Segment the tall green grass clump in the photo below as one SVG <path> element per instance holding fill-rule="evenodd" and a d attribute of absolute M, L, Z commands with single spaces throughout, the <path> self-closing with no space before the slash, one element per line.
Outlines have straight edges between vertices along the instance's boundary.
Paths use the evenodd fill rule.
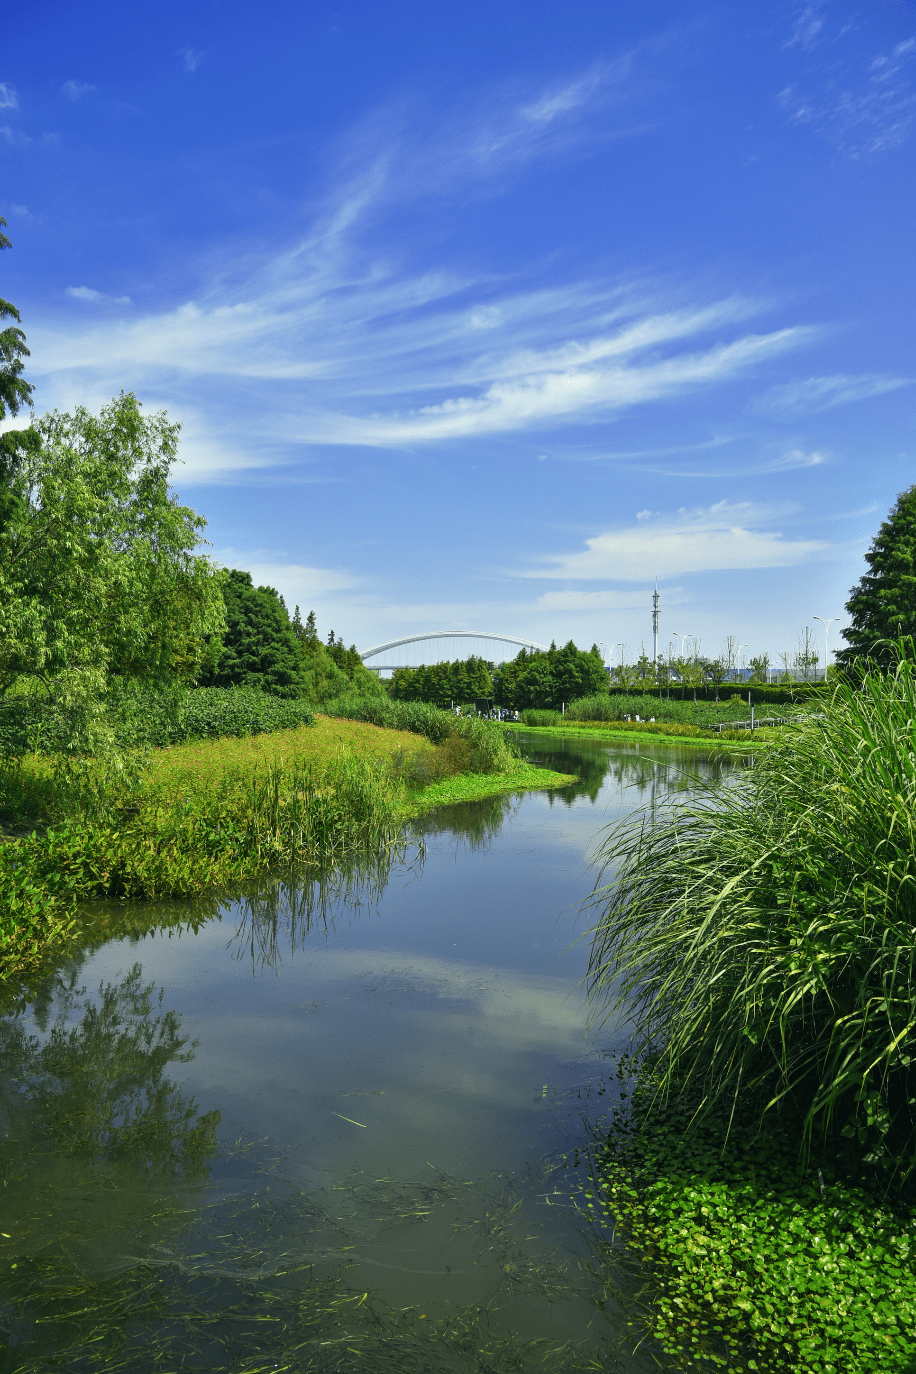
<path fill-rule="evenodd" d="M 750 713 L 746 690 L 742 692 L 740 686 L 728 684 L 722 690 L 722 699 L 717 702 L 698 699 L 695 703 L 690 696 L 683 700 L 673 687 L 671 699 L 650 695 L 600 694 L 571 701 L 567 704 L 565 717 L 568 722 L 622 722 L 628 715 L 633 722 L 637 714 L 643 722 L 652 717 L 656 722 L 688 724 L 703 727 L 731 720 L 746 720 Z M 778 706 L 773 713 L 781 716 L 810 713 L 821 709 L 821 698 L 812 702 L 804 702 L 795 707 Z M 763 718 L 768 712 L 759 705 L 755 708 L 757 719 Z"/>
<path fill-rule="evenodd" d="M 705 786 L 652 823 L 646 814 L 611 831 L 600 857 L 614 879 L 595 891 L 603 911 L 591 947 L 591 994 L 630 1013 L 639 1041 L 655 1053 L 653 1079 L 658 1103 L 691 1102 L 696 1113 L 752 1106 L 756 1120 L 794 1121 L 799 1142 L 810 1149 L 818 1138 L 848 1145 L 869 1165 L 895 1165 L 897 1182 L 910 1178 L 916 1153 L 916 892 L 916 666 L 909 656 L 892 672 L 869 671 L 857 685 L 839 684 L 821 720 L 792 730 L 790 739 L 757 758 L 755 768 Z"/>
<path fill-rule="evenodd" d="M 516 765 L 519 757 L 517 742 L 495 722 L 473 717 L 458 716 L 427 703 L 398 701 L 387 698 L 348 696 L 333 700 L 324 707 L 325 713 L 333 717 L 361 721 L 381 727 L 411 732 L 423 736 L 436 746 L 450 744 L 453 758 L 461 764 L 450 770 L 483 773 L 505 773 Z M 459 740 L 467 747 L 462 751 L 455 746 Z"/>
<path fill-rule="evenodd" d="M 530 727 L 537 727 L 546 728 L 560 726 L 564 718 L 560 712 L 550 709 L 528 708 L 521 712 L 522 723 Z"/>
<path fill-rule="evenodd" d="M 355 861 L 389 859 L 403 845 L 400 806 L 401 788 L 386 759 L 363 759 L 344 754 L 327 766 L 298 763 L 227 772 L 217 782 L 180 779 L 180 794 L 118 785 L 95 764 L 98 783 L 93 789 L 93 762 L 87 763 L 82 793 L 58 791 L 55 814 L 46 830 L 0 845 L 0 979 L 27 975 L 63 952 L 77 935 L 78 902 L 101 898 L 146 899 L 189 896 L 234 885 L 267 872 L 297 867 L 322 872 Z"/>

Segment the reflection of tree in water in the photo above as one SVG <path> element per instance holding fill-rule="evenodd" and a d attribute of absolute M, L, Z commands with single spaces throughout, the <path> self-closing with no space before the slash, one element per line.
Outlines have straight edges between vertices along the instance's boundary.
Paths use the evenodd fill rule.
<path fill-rule="evenodd" d="M 166 1076 L 167 1065 L 187 1063 L 194 1055 L 177 1013 L 166 1010 L 136 965 L 122 981 L 101 987 L 97 997 L 87 996 L 72 977 L 50 997 L 47 988 L 32 1010 L 38 1033 L 30 1033 L 21 1014 L 0 1020 L 0 1165 L 4 1201 L 0 1242 L 0 1313 L 21 1310 L 17 1297 L 26 1285 L 39 1300 L 91 1275 L 96 1279 L 125 1271 L 143 1254 L 183 1228 L 208 1179 L 220 1113 L 199 1114 L 194 1101 Z M 13 1353 L 28 1327 L 14 1320 L 4 1343 Z M 9 1368 L 26 1369 L 13 1356 Z"/>
<path fill-rule="evenodd" d="M 548 795 L 551 805 L 560 800 L 568 806 L 585 795 L 594 803 L 602 789 L 612 783 L 618 790 L 633 789 L 640 800 L 646 800 L 653 791 L 660 799 L 663 794 L 680 793 L 695 785 L 698 776 L 708 779 L 735 765 L 731 758 L 684 749 L 640 749 L 579 740 L 524 741 L 525 754 L 531 761 L 559 772 L 575 773 L 579 781 L 566 787 L 551 789 Z"/>
<path fill-rule="evenodd" d="M 501 793 L 475 801 L 442 806 L 418 818 L 411 823 L 411 833 L 420 836 L 450 834 L 465 842 L 467 847 L 474 850 L 487 848 L 502 827 L 507 818 L 517 810 L 523 793 Z"/>
<path fill-rule="evenodd" d="M 355 860 L 326 874 L 313 876 L 300 873 L 283 878 L 267 878 L 249 888 L 234 909 L 236 928 L 229 942 L 237 959 L 250 958 L 254 967 L 277 966 L 285 954 L 302 947 L 316 930 L 330 931 L 340 910 L 350 913 L 365 908 L 369 910 L 379 901 L 394 870 L 403 875 L 420 873 L 426 853 L 421 842 L 410 859 L 405 845 L 372 861 Z"/>

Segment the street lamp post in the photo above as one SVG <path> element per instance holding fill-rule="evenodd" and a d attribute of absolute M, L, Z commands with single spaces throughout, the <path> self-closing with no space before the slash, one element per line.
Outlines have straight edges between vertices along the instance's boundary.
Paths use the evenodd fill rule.
<path fill-rule="evenodd" d="M 827 678 L 828 658 L 828 639 L 829 625 L 841 617 L 834 617 L 827 619 L 816 615 L 811 617 L 817 619 L 824 623 L 825 635 L 825 658 L 824 677 L 825 683 Z"/>
<path fill-rule="evenodd" d="M 672 631 L 673 635 L 681 641 L 679 648 L 679 657 L 680 661 L 683 661 L 683 641 L 693 636 L 689 634 L 682 634 L 679 632 Z M 681 672 L 682 692 L 682 701 L 684 698 L 685 686 L 683 676 L 683 672 Z"/>

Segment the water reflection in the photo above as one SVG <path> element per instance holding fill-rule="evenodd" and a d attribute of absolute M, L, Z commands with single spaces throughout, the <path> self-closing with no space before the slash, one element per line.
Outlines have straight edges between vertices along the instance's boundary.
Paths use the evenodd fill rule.
<path fill-rule="evenodd" d="M 518 810 L 522 794 L 498 794 L 478 801 L 442 806 L 411 822 L 411 833 L 420 838 L 448 834 L 463 842 L 471 851 L 487 848 L 509 818 Z"/>
<path fill-rule="evenodd" d="M 554 1162 L 582 1136 L 580 1097 L 604 1050 L 587 1040 L 578 981 L 585 970 L 557 916 L 591 886 L 581 857 L 602 823 L 593 802 L 620 809 L 684 787 L 684 755 L 536 737 L 535 761 L 580 776 L 570 789 L 439 809 L 414 825 L 412 860 L 320 878 L 288 875 L 253 885 L 242 895 L 142 908 L 99 906 L 95 935 L 78 963 L 39 989 L 0 1025 L 3 1197 L 0 1258 L 0 1374 L 46 1371 L 293 1371 L 464 1374 L 657 1368 L 649 1351 L 626 1356 L 618 1345 L 639 1275 L 615 1275 L 591 1292 L 586 1247 L 570 1216 Z"/>
<path fill-rule="evenodd" d="M 422 874 L 425 851 L 420 843 L 409 857 L 406 848 L 399 851 L 398 863 L 388 857 L 370 862 L 355 860 L 343 871 L 314 875 L 298 873 L 281 878 L 267 878 L 249 887 L 232 907 L 236 928 L 228 943 L 235 959 L 249 961 L 254 970 L 278 966 L 286 954 L 303 948 L 318 930 L 328 933 L 333 929 L 336 914 L 343 909 L 352 917 L 367 913 L 377 906 L 394 872 L 402 881 Z"/>
<path fill-rule="evenodd" d="M 553 789 L 548 794 L 551 803 L 561 802 L 568 806 L 585 796 L 594 804 L 610 785 L 617 791 L 632 791 L 632 806 L 673 794 L 682 794 L 696 784 L 698 776 L 708 780 L 734 768 L 741 761 L 725 754 L 711 754 L 698 750 L 639 744 L 621 745 L 578 737 L 569 738 L 522 732 L 520 737 L 526 757 L 545 768 L 577 775 L 577 782 L 566 787 Z"/>

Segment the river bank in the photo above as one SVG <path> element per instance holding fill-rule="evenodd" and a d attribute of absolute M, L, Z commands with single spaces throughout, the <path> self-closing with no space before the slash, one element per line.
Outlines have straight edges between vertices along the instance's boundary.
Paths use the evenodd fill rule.
<path fill-rule="evenodd" d="M 31 756 L 5 775 L 5 843 L 0 850 L 0 978 L 21 978 L 62 955 L 81 938 L 81 903 L 106 898 L 139 901 L 184 897 L 230 887 L 270 871 L 298 866 L 322 871 L 356 859 L 373 860 L 398 848 L 405 821 L 437 806 L 529 789 L 568 785 L 571 775 L 535 767 L 506 754 L 501 772 L 464 772 L 468 753 L 447 742 L 439 747 L 411 733 L 353 721 L 319 717 L 315 725 L 254 736 L 198 741 L 161 749 L 116 769 L 98 762 L 62 784 L 53 759 Z"/>
<path fill-rule="evenodd" d="M 503 728 L 513 732 L 598 740 L 617 743 L 636 742 L 683 747 L 695 749 L 699 746 L 707 750 L 733 753 L 737 747 L 739 751 L 765 748 L 781 736 L 782 728 L 766 728 L 758 730 L 733 730 L 720 733 L 694 726 L 654 722 L 570 722 L 544 726 L 533 726 L 522 723 L 506 722 Z"/>

